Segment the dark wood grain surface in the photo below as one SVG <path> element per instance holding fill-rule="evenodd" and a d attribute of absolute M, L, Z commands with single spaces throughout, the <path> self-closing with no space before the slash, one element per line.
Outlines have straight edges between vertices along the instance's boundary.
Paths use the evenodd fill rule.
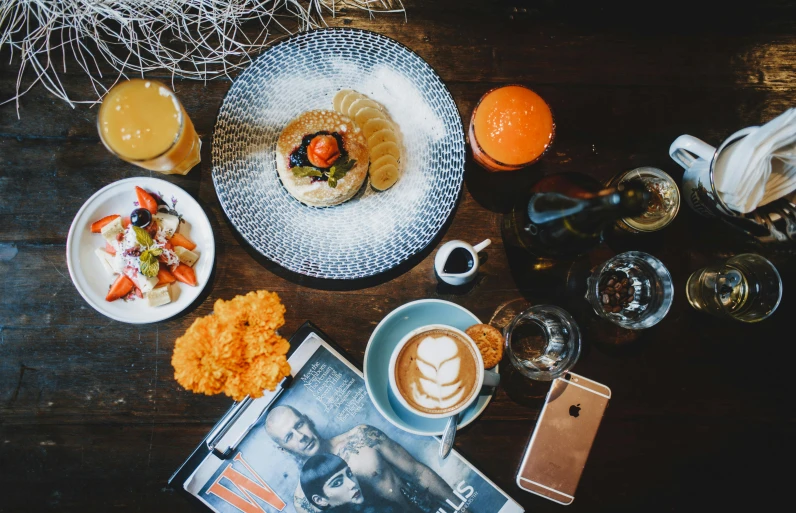
<path fill-rule="evenodd" d="M 71 108 L 38 86 L 21 99 L 19 120 L 13 104 L 0 105 L 0 511 L 193 511 L 191 504 L 166 486 L 166 481 L 231 403 L 228 398 L 193 395 L 176 384 L 170 362 L 174 341 L 197 317 L 211 312 L 213 301 L 260 288 L 278 292 L 287 308 L 286 336 L 310 318 L 361 362 L 370 332 L 383 316 L 406 301 L 428 297 L 450 300 L 495 323 L 526 303 L 554 302 L 572 310 L 584 330 L 584 351 L 574 371 L 612 387 L 613 396 L 570 510 L 683 511 L 773 507 L 789 497 L 796 435 L 792 378 L 796 274 L 792 255 L 767 249 L 755 250 L 771 258 L 782 272 L 785 294 L 779 310 L 762 324 L 746 325 L 699 315 L 686 302 L 684 284 L 692 270 L 754 247 L 716 222 L 701 218 L 684 205 L 673 225 L 651 237 L 615 238 L 579 263 L 585 265 L 629 248 L 652 252 L 671 270 L 676 289 L 674 306 L 659 326 L 631 335 L 608 328 L 586 309 L 577 286 L 566 286 L 567 262 L 547 272 L 533 271 L 529 258 L 503 245 L 500 229 L 503 214 L 540 174 L 577 170 L 604 179 L 621 170 L 647 165 L 661 168 L 679 180 L 683 171 L 668 158 L 668 144 L 685 132 L 716 145 L 735 130 L 769 120 L 796 101 L 796 3 L 784 1 L 751 3 L 739 10 L 729 4 L 660 3 L 656 5 L 542 1 L 541 2 L 441 1 L 407 3 L 408 15 L 368 16 L 349 9 L 328 24 L 371 29 L 400 41 L 423 57 L 449 86 L 465 123 L 478 98 L 493 85 L 517 81 L 533 87 L 553 106 L 558 130 L 553 148 L 538 165 L 516 173 L 491 175 L 467 160 L 464 189 L 452 218 L 432 246 L 392 273 L 351 284 L 304 279 L 262 258 L 240 238 L 223 214 L 211 181 L 210 149 L 215 118 L 230 81 L 175 81 L 176 89 L 204 142 L 201 165 L 183 177 L 165 177 L 191 193 L 207 211 L 217 239 L 216 268 L 202 300 L 178 317 L 151 325 L 127 325 L 103 317 L 84 302 L 68 277 L 64 243 L 73 216 L 90 195 L 113 180 L 150 174 L 114 158 L 101 144 L 96 133 L 96 108 Z M 481 418 L 457 435 L 455 447 L 529 511 L 553 511 L 562 507 L 519 490 L 513 482 L 523 449 L 533 429 L 548 387 L 507 372 L 496 396 Z M 438 285 L 431 262 L 438 243 L 453 239 L 476 241 L 493 240 L 476 284 L 461 290 Z M 17 69 L 5 53 L 0 71 L 0 99 L 13 95 Z M 63 78 L 68 91 L 89 99 L 89 83 L 74 65 Z"/>

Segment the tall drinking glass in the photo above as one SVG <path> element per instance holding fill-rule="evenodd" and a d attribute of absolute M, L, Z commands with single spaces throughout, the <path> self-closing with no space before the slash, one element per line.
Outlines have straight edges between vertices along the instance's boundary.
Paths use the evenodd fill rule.
<path fill-rule="evenodd" d="M 536 305 L 528 308 L 516 316 L 504 330 L 505 349 L 511 362 L 518 371 L 529 378 L 542 381 L 549 381 L 558 377 L 570 369 L 576 362 L 579 356 L 581 347 L 580 331 L 576 323 L 569 313 L 559 307 L 551 305 Z"/>
<path fill-rule="evenodd" d="M 185 174 L 200 161 L 201 142 L 188 115 L 174 93 L 165 85 L 157 81 L 146 79 L 133 79 L 118 84 L 109 91 L 103 101 L 98 114 L 98 130 L 103 144 L 119 158 L 142 168 L 167 174 Z"/>
<path fill-rule="evenodd" d="M 757 254 L 740 254 L 729 259 L 724 263 L 703 268 L 693 273 L 689 278 L 686 285 L 686 292 L 688 300 L 695 309 L 720 317 L 730 318 L 749 323 L 760 321 L 769 317 L 779 305 L 782 294 L 782 283 L 778 271 L 770 261 Z"/>

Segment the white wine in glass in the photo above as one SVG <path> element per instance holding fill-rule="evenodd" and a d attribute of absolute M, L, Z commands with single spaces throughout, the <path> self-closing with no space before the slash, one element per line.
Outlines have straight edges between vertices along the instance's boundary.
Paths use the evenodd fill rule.
<path fill-rule="evenodd" d="M 733 318 L 743 322 L 758 322 L 770 316 L 778 307 L 782 293 L 782 283 L 778 272 L 771 262 L 757 254 L 741 254 L 727 260 L 724 264 L 705 267 L 693 273 L 689 278 L 686 285 L 686 292 L 689 303 L 696 309 L 716 316 Z"/>

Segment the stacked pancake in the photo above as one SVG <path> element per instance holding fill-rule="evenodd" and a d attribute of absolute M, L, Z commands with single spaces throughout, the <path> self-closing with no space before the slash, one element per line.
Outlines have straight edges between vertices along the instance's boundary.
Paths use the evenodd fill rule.
<path fill-rule="evenodd" d="M 354 196 L 361 187 L 367 175 L 369 158 L 367 144 L 363 133 L 349 118 L 332 111 L 317 110 L 303 113 L 287 125 L 277 141 L 277 169 L 281 180 L 288 192 L 300 201 L 311 206 L 330 206 L 342 203 Z M 309 148 L 316 148 L 318 152 L 312 153 Z M 347 165 L 352 166 L 343 172 Z"/>
<path fill-rule="evenodd" d="M 332 101 L 335 111 L 319 110 L 305 112 L 290 122 L 281 133 L 277 143 L 277 169 L 281 180 L 288 192 L 300 201 L 311 206 L 330 206 L 342 203 L 353 197 L 359 190 L 369 173 L 372 187 L 379 191 L 387 190 L 395 184 L 401 173 L 401 158 L 402 148 L 400 132 L 387 111 L 382 105 L 355 91 L 346 89 L 338 92 Z"/>

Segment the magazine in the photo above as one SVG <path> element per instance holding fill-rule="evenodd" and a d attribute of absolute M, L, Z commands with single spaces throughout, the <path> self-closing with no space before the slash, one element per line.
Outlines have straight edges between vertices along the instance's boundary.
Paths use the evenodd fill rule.
<path fill-rule="evenodd" d="M 277 390 L 261 398 L 236 404 L 171 480 L 170 484 L 187 492 L 213 511 L 220 513 L 266 513 L 280 511 L 300 513 L 343 512 L 383 513 L 519 513 L 524 509 L 453 450 L 442 462 L 438 457 L 439 441 L 433 437 L 410 434 L 394 426 L 380 414 L 370 401 L 361 372 L 318 330 L 307 322 L 291 340 L 292 379 L 286 379 Z"/>

